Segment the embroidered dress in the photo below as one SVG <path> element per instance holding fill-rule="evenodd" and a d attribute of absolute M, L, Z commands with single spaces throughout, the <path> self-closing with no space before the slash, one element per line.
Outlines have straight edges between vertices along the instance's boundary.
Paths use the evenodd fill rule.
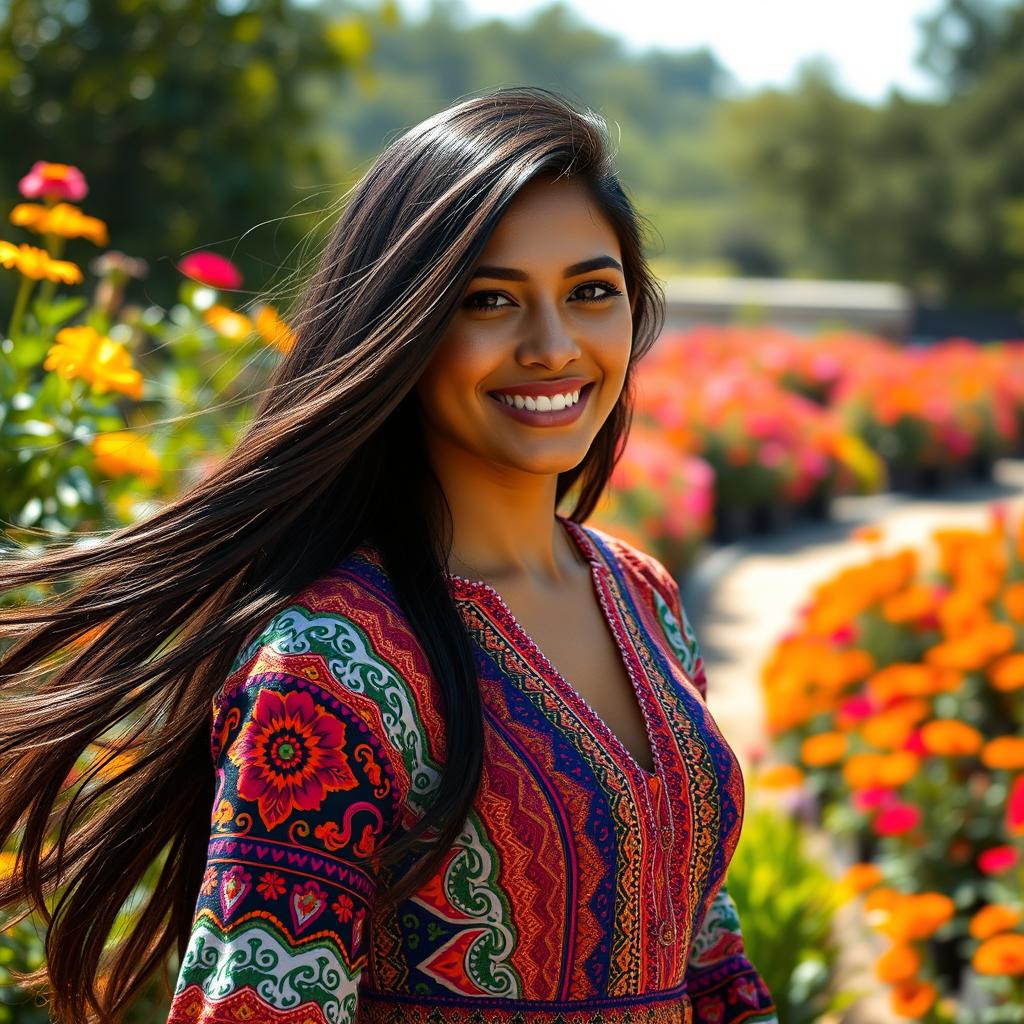
<path fill-rule="evenodd" d="M 739 765 L 706 706 L 702 657 L 672 576 L 656 559 L 606 532 L 557 517 L 590 565 L 595 590 L 642 710 L 655 770 L 647 772 L 527 635 L 499 594 L 487 584 L 448 574 L 449 586 L 471 638 L 484 712 L 484 759 L 481 786 L 462 832 L 436 876 L 392 910 L 375 903 L 375 893 L 414 859 L 374 874 L 356 863 L 423 815 L 446 762 L 443 701 L 427 659 L 398 604 L 380 553 L 369 541 L 295 598 L 245 643 L 213 703 L 212 754 L 216 785 L 206 869 L 169 1016 L 171 1024 L 256 1022 L 260 1024 L 485 1024 L 778 1024 L 772 997 L 744 950 L 739 921 L 724 880 L 741 831 L 744 791 Z"/>

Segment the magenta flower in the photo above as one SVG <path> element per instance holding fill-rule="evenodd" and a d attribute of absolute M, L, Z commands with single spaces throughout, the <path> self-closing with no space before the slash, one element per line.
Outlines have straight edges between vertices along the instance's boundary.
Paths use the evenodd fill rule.
<path fill-rule="evenodd" d="M 888 807 L 877 815 L 873 823 L 873 830 L 880 836 L 904 834 L 917 826 L 921 819 L 921 813 L 918 807 L 907 804 L 896 803 Z"/>
<path fill-rule="evenodd" d="M 249 719 L 231 748 L 229 756 L 240 769 L 237 790 L 243 799 L 256 801 L 261 818 L 268 829 L 285 822 L 293 810 L 317 810 L 330 791 L 354 789 L 357 783 L 346 755 L 346 724 L 315 703 L 310 693 L 300 691 L 283 693 L 264 688 L 259 693 Z"/>
<path fill-rule="evenodd" d="M 76 202 L 84 198 L 89 190 L 81 170 L 72 165 L 36 161 L 29 172 L 19 182 L 19 191 L 26 198 Z"/>
<path fill-rule="evenodd" d="M 1006 811 L 1006 829 L 1012 836 L 1024 832 L 1024 775 L 1018 775 L 1013 782 L 1007 802 Z"/>
<path fill-rule="evenodd" d="M 861 811 L 873 810 L 890 806 L 898 802 L 895 790 L 885 787 L 871 787 L 866 789 L 853 791 L 853 801 L 856 808 Z"/>
<path fill-rule="evenodd" d="M 1011 845 L 1002 845 L 985 850 L 978 856 L 977 863 L 979 870 L 988 875 L 999 874 L 1008 870 L 1017 863 L 1017 850 Z"/>
<path fill-rule="evenodd" d="M 175 265 L 184 275 L 210 287 L 221 289 L 235 289 L 242 285 L 242 275 L 236 265 L 225 257 L 210 251 L 202 251 L 188 255 Z"/>

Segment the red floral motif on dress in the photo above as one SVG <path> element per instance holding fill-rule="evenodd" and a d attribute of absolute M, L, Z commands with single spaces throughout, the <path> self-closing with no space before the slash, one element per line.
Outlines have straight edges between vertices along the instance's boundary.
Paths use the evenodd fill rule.
<path fill-rule="evenodd" d="M 286 821 L 293 810 L 316 811 L 330 791 L 354 789 L 358 784 L 345 754 L 347 726 L 304 692 L 280 692 L 265 688 L 259 692 L 252 714 L 228 754 L 239 769 L 238 793 L 245 799 L 256 801 L 263 822 L 269 830 Z"/>

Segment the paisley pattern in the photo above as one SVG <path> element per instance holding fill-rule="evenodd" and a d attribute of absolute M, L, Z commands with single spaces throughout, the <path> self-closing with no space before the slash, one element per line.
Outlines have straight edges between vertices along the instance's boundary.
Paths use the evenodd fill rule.
<path fill-rule="evenodd" d="M 367 541 L 249 636 L 212 704 L 211 757 L 216 780 L 207 861 L 171 1008 L 169 1022 L 285 1024 L 442 1024 L 498 1022 L 509 1024 L 777 1024 L 772 997 L 744 951 L 740 923 L 724 882 L 743 819 L 743 785 L 738 763 L 707 708 L 704 663 L 673 578 L 655 558 L 603 531 L 558 517 L 592 572 L 595 594 L 633 685 L 647 730 L 654 771 L 643 768 L 523 630 L 499 593 L 483 583 L 449 575 L 450 590 L 473 650 L 484 715 L 484 761 L 481 783 L 463 827 L 437 874 L 398 906 L 386 909 L 374 896 L 413 862 L 378 868 L 371 855 L 424 813 L 443 777 L 447 732 L 442 697 L 424 650 L 401 612 L 380 552 Z"/>

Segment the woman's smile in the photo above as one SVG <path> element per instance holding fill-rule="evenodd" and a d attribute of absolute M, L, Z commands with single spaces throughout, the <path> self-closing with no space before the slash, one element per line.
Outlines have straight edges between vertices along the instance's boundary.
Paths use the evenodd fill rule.
<path fill-rule="evenodd" d="M 580 417 L 594 384 L 592 381 L 575 389 L 569 388 L 562 392 L 557 392 L 558 397 L 550 397 L 539 393 L 504 397 L 501 392 L 489 391 L 487 396 L 498 405 L 500 409 L 512 419 L 531 426 L 544 427 L 560 426 L 574 422 Z M 569 403 L 557 408 L 564 400 L 564 396 L 569 396 Z"/>

